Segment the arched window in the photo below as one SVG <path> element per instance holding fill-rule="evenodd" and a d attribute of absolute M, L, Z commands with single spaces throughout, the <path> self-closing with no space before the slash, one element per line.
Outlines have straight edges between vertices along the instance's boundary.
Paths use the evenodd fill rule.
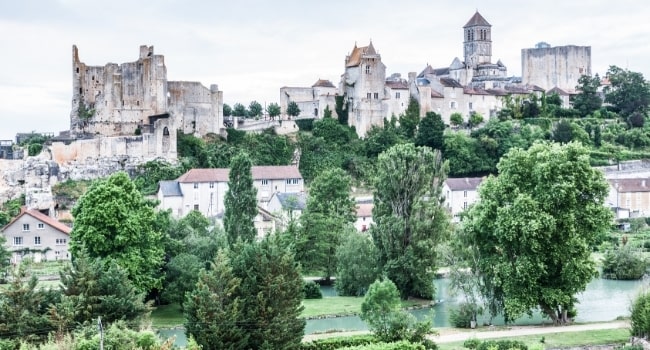
<path fill-rule="evenodd" d="M 163 153 L 165 153 L 169 152 L 170 146 L 170 135 L 169 131 L 167 127 L 164 127 L 163 131 L 162 144 L 162 149 Z"/>

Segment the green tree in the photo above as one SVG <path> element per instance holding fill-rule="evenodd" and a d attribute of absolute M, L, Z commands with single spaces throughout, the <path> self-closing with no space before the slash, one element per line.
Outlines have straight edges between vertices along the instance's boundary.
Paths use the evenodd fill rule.
<path fill-rule="evenodd" d="M 631 329 L 631 334 L 636 337 L 647 338 L 650 334 L 650 290 L 645 289 L 636 297 L 631 306 L 631 315 L 630 319 Z"/>
<path fill-rule="evenodd" d="M 233 107 L 232 114 L 233 116 L 240 117 L 247 117 L 249 114 L 249 112 L 243 104 L 239 103 L 235 103 Z"/>
<path fill-rule="evenodd" d="M 367 132 L 366 137 L 363 143 L 363 148 L 365 152 L 365 156 L 372 159 L 376 158 L 380 154 L 396 144 L 404 142 L 402 136 L 398 131 L 396 124 L 396 120 L 393 118 L 389 121 L 384 119 L 384 125 L 381 127 L 375 125 Z M 421 125 L 421 129 L 426 126 Z M 424 118 L 422 123 L 425 123 Z"/>
<path fill-rule="evenodd" d="M 82 252 L 74 258 L 71 265 L 66 266 L 60 273 L 63 302 L 54 306 L 55 310 L 51 311 L 63 315 L 66 302 L 71 304 L 74 313 L 71 318 L 78 324 L 93 324 L 100 315 L 104 324 L 109 324 L 119 320 L 125 321 L 131 328 L 138 328 L 143 320 L 148 317 L 151 310 L 149 306 L 144 303 L 144 294 L 138 291 L 129 279 L 126 271 L 113 260 L 102 260 L 98 258 L 89 258 Z"/>
<path fill-rule="evenodd" d="M 22 266 L 13 271 L 11 282 L 0 294 L 0 338 L 6 338 L 18 340 L 35 341 L 44 337 L 53 328 L 49 321 L 46 311 L 47 305 L 43 305 L 46 300 L 44 291 L 37 287 L 38 279 L 34 276 L 25 281 L 23 276 L 25 275 L 24 267 Z"/>
<path fill-rule="evenodd" d="M 553 141 L 561 143 L 568 143 L 572 141 L 574 137 L 573 132 L 573 126 L 571 122 L 565 119 L 561 119 L 556 125 L 553 131 Z"/>
<path fill-rule="evenodd" d="M 249 114 L 249 116 L 253 117 L 257 117 L 261 116 L 263 112 L 263 108 L 260 103 L 254 100 L 250 103 L 248 108 Z"/>
<path fill-rule="evenodd" d="M 290 101 L 287 107 L 287 115 L 294 117 L 296 117 L 300 115 L 301 111 L 296 102 L 294 101 Z"/>
<path fill-rule="evenodd" d="M 425 116 L 420 123 L 415 140 L 416 146 L 427 146 L 433 149 L 442 150 L 444 149 L 444 134 L 445 126 L 440 115 L 434 112 L 427 112 Z"/>
<path fill-rule="evenodd" d="M 271 103 L 267 106 L 266 110 L 269 115 L 269 116 L 271 119 L 275 119 L 277 117 L 281 114 L 281 110 L 280 106 L 276 103 Z"/>
<path fill-rule="evenodd" d="M 590 255 L 595 242 L 609 227 L 612 215 L 603 203 L 608 192 L 608 186 L 601 172 L 590 167 L 587 150 L 576 142 L 563 145 L 553 143 L 537 143 L 527 150 L 512 148 L 498 164 L 499 177 L 487 177 L 479 189 L 480 201 L 471 207 L 464 221 L 472 245 L 477 248 L 481 257 L 477 269 L 481 276 L 482 292 L 491 313 L 503 312 L 507 320 L 512 320 L 538 307 L 557 324 L 566 324 L 574 310 L 576 294 L 584 290 L 587 284 L 597 273 Z"/>
<path fill-rule="evenodd" d="M 602 126 L 598 125 L 594 128 L 594 133 L 593 142 L 595 147 L 598 148 L 602 145 L 602 134 L 601 127 Z"/>
<path fill-rule="evenodd" d="M 249 335 L 247 328 L 253 326 L 246 323 L 244 319 L 245 307 L 251 307 L 245 304 L 245 298 L 241 294 L 247 292 L 241 290 L 241 277 L 235 276 L 227 252 L 221 251 L 212 263 L 210 269 L 201 271 L 195 289 L 188 295 L 184 312 L 186 333 L 191 336 L 205 349 L 248 349 Z"/>
<path fill-rule="evenodd" d="M 255 241 L 256 233 L 253 220 L 257 212 L 257 191 L 253 184 L 251 168 L 252 166 L 251 161 L 247 154 L 240 153 L 232 159 L 230 167 L 228 189 L 225 196 L 224 203 L 225 210 L 223 221 L 229 244 L 233 244 L 239 239 L 245 242 Z"/>
<path fill-rule="evenodd" d="M 342 223 L 352 223 L 356 218 L 356 210 L 355 203 L 350 194 L 351 193 L 352 179 L 342 169 L 336 168 L 326 170 L 317 176 L 310 185 L 309 197 L 307 201 L 306 213 L 320 213 L 329 217 L 333 217 Z"/>
<path fill-rule="evenodd" d="M 646 81 L 641 73 L 631 71 L 614 66 L 610 66 L 606 75 L 611 85 L 604 88 L 605 96 L 605 102 L 612 104 L 614 111 L 619 113 L 624 118 L 626 118 L 635 112 L 640 112 L 646 117 L 650 103 L 650 84 Z"/>
<path fill-rule="evenodd" d="M 85 250 L 90 258 L 108 258 L 113 259 L 128 272 L 129 278 L 140 291 L 146 292 L 160 287 L 161 278 L 160 269 L 163 264 L 163 235 L 155 229 L 154 203 L 146 200 L 125 172 L 118 172 L 103 180 L 94 182 L 73 208 L 72 213 L 75 219 L 70 241 L 70 249 L 74 257 Z"/>
<path fill-rule="evenodd" d="M 459 127 L 463 125 L 464 123 L 464 119 L 461 113 L 455 112 L 450 115 L 450 124 L 455 127 Z"/>
<path fill-rule="evenodd" d="M 408 106 L 404 114 L 400 116 L 399 121 L 400 131 L 402 132 L 406 139 L 411 140 L 415 137 L 418 125 L 420 122 L 420 106 L 418 102 L 414 97 L 410 97 Z"/>
<path fill-rule="evenodd" d="M 404 340 L 415 342 L 422 342 L 426 334 L 431 333 L 431 321 L 420 322 L 416 322 L 415 317 L 401 309 L 400 295 L 398 289 L 391 280 L 387 279 L 382 281 L 378 280 L 371 284 L 362 304 L 360 318 L 366 322 L 373 333 L 380 341 L 387 342 L 394 342 Z"/>
<path fill-rule="evenodd" d="M 469 124 L 470 128 L 472 128 L 476 127 L 481 124 L 484 120 L 483 116 L 481 114 L 474 112 L 475 113 L 471 113 L 469 119 Z"/>
<path fill-rule="evenodd" d="M 240 296 L 243 305 L 241 321 L 245 326 L 248 337 L 246 348 L 259 349 L 299 349 L 304 332 L 305 320 L 299 317 L 303 309 L 301 305 L 303 280 L 298 265 L 289 251 L 281 247 L 277 236 L 270 236 L 257 243 L 250 243 L 237 247 L 231 252 L 232 270 L 234 275 L 241 279 L 241 284 L 233 297 Z"/>
<path fill-rule="evenodd" d="M 578 85 L 575 89 L 580 92 L 573 97 L 573 108 L 579 111 L 581 117 L 586 117 L 590 115 L 601 108 L 602 100 L 598 93 L 598 90 L 601 85 L 600 78 L 597 73 L 594 77 L 592 77 L 585 75 L 581 76 L 578 81 Z"/>
<path fill-rule="evenodd" d="M 369 287 L 379 276 L 379 272 L 377 266 L 377 252 L 370 236 L 364 232 L 358 232 L 353 228 L 349 232 L 345 232 L 342 238 L 339 246 L 336 250 L 337 266 L 336 282 L 335 286 L 339 295 L 356 296 L 361 296 L 365 294 Z"/>
<path fill-rule="evenodd" d="M 376 224 L 370 231 L 378 251 L 379 265 L 388 278 L 395 282 L 403 298 L 410 296 L 432 299 L 434 290 L 432 282 L 434 277 L 436 262 L 436 246 L 447 236 L 449 229 L 449 220 L 446 212 L 442 207 L 442 192 L 441 187 L 444 180 L 447 166 L 442 160 L 439 151 L 424 147 L 416 147 L 412 144 L 402 144 L 391 148 L 379 156 L 374 183 L 374 199 L 373 218 Z"/>
<path fill-rule="evenodd" d="M 186 299 L 186 295 L 193 290 L 199 275 L 199 272 L 205 263 L 196 255 L 188 253 L 181 253 L 172 257 L 165 267 L 166 277 L 164 290 L 162 294 L 162 298 L 165 302 L 174 303 L 178 303 L 183 309 Z"/>
<path fill-rule="evenodd" d="M 637 280 L 643 277 L 646 272 L 648 264 L 642 253 L 638 251 L 636 251 L 628 245 L 615 250 L 611 250 L 606 253 L 603 261 L 602 274 L 604 278 L 623 280 Z"/>
<path fill-rule="evenodd" d="M 0 284 L 5 283 L 5 272 L 10 265 L 10 260 L 12 252 L 7 249 L 6 245 L 6 239 L 4 235 L 0 235 Z M 6 224 L 2 224 L 3 227 Z"/>
<path fill-rule="evenodd" d="M 233 111 L 230 105 L 224 103 L 223 106 L 223 113 L 224 117 L 229 117 L 231 116 Z"/>
<path fill-rule="evenodd" d="M 348 125 L 348 111 L 349 103 L 347 100 L 346 95 L 342 95 L 338 96 L 335 96 L 335 109 L 339 123 L 343 125 Z"/>
<path fill-rule="evenodd" d="M 327 104 L 323 112 L 323 117 L 326 118 L 332 118 L 332 112 L 328 105 Z"/>

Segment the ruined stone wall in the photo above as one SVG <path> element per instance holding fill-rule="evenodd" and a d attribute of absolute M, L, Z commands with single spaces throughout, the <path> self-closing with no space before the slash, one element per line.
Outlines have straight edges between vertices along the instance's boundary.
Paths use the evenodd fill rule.
<path fill-rule="evenodd" d="M 198 82 L 176 81 L 170 81 L 168 84 L 168 104 L 173 126 L 181 130 L 187 134 L 194 134 L 198 136 L 202 136 L 211 133 L 218 134 L 223 127 L 223 101 L 222 92 L 218 90 L 218 85 L 212 85 L 210 89 L 206 88 Z"/>
<path fill-rule="evenodd" d="M 523 84 L 536 85 L 541 87 L 546 90 L 556 87 L 569 91 L 575 91 L 579 78 L 583 75 L 591 75 L 591 46 L 579 46 L 569 45 L 563 46 L 544 48 L 534 48 L 522 49 L 521 53 L 522 63 L 522 80 Z"/>

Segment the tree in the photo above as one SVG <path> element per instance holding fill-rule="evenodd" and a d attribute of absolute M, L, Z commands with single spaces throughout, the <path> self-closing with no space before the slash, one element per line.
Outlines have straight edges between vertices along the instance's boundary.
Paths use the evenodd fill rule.
<path fill-rule="evenodd" d="M 263 108 L 260 103 L 254 100 L 249 105 L 249 109 L 248 107 L 249 112 L 249 116 L 253 117 L 257 117 L 261 116 L 263 112 Z"/>
<path fill-rule="evenodd" d="M 571 122 L 565 119 L 561 119 L 556 125 L 553 131 L 553 141 L 561 143 L 567 143 L 572 141 L 574 136 L 573 133 L 573 126 Z"/>
<path fill-rule="evenodd" d="M 223 113 L 224 117 L 228 117 L 232 115 L 233 111 L 230 105 L 224 103 L 223 106 Z"/>
<path fill-rule="evenodd" d="M 245 242 L 250 242 L 255 240 L 256 232 L 253 221 L 257 211 L 257 191 L 253 184 L 252 174 L 251 169 L 252 165 L 250 159 L 246 153 L 240 153 L 231 160 L 228 188 L 225 196 L 224 203 L 225 210 L 223 221 L 229 244 L 232 245 L 239 239 Z"/>
<path fill-rule="evenodd" d="M 332 112 L 328 105 L 327 104 L 323 112 L 323 118 L 332 118 Z"/>
<path fill-rule="evenodd" d="M 281 114 L 281 110 L 280 106 L 276 103 L 271 103 L 267 106 L 266 110 L 269 115 L 270 118 L 273 119 Z"/>
<path fill-rule="evenodd" d="M 129 279 L 126 271 L 113 260 L 102 260 L 98 258 L 90 258 L 83 253 L 75 257 L 71 265 L 66 266 L 60 273 L 62 294 L 65 302 L 57 304 L 52 312 L 64 315 L 62 306 L 68 301 L 74 311 L 72 318 L 76 324 L 93 324 L 100 315 L 105 325 L 120 320 L 124 321 L 132 328 L 136 329 L 151 311 L 150 306 L 144 303 L 144 294 L 138 291 Z"/>
<path fill-rule="evenodd" d="M 258 243 L 257 242 L 240 245 L 231 252 L 232 269 L 233 275 L 241 279 L 241 284 L 231 298 L 239 296 L 242 301 L 242 315 L 239 319 L 245 327 L 248 338 L 245 349 L 299 349 L 304 332 L 305 320 L 299 317 L 303 309 L 301 305 L 303 280 L 298 265 L 289 251 L 281 247 L 277 236 L 268 236 Z"/>
<path fill-rule="evenodd" d="M 463 125 L 464 123 L 464 119 L 461 113 L 455 112 L 450 115 L 450 124 L 455 127 L 458 127 Z"/>
<path fill-rule="evenodd" d="M 623 280 L 637 280 L 643 277 L 646 272 L 648 264 L 642 253 L 634 250 L 628 244 L 618 249 L 608 251 L 605 255 L 603 262 L 603 267 L 602 274 L 604 278 Z"/>
<path fill-rule="evenodd" d="M 378 280 L 371 284 L 362 304 L 360 318 L 366 322 L 373 333 L 380 341 L 387 342 L 394 342 L 402 340 L 406 340 L 412 342 L 423 342 L 426 334 L 431 333 L 431 321 L 416 322 L 415 317 L 401 309 L 401 303 L 398 289 L 392 281 L 387 279 L 382 281 Z"/>
<path fill-rule="evenodd" d="M 579 111 L 581 117 L 586 117 L 601 108 L 602 100 L 598 93 L 598 90 L 601 85 L 600 78 L 597 73 L 593 78 L 587 75 L 581 76 L 578 81 L 578 85 L 575 89 L 580 92 L 576 95 L 575 95 L 572 102 L 574 109 Z"/>
<path fill-rule="evenodd" d="M 185 328 L 188 335 L 193 337 L 204 349 L 248 349 L 249 333 L 246 328 L 251 326 L 244 321 L 244 310 L 247 306 L 244 302 L 243 292 L 240 287 L 242 279 L 234 275 L 228 255 L 225 251 L 221 251 L 212 263 L 210 269 L 201 271 L 196 287 L 188 296 L 184 313 L 185 317 Z"/>
<path fill-rule="evenodd" d="M 379 272 L 377 266 L 377 252 L 370 236 L 366 233 L 359 232 L 353 229 L 344 233 L 339 246 L 336 250 L 337 270 L 335 287 L 339 295 L 356 296 L 361 296 L 365 294 L 369 287 L 379 276 Z"/>
<path fill-rule="evenodd" d="M 290 101 L 287 107 L 287 115 L 294 117 L 296 117 L 300 115 L 301 111 L 296 102 L 294 101 Z"/>
<path fill-rule="evenodd" d="M 0 284 L 5 283 L 6 277 L 5 272 L 10 265 L 10 260 L 12 252 L 7 249 L 5 245 L 6 243 L 6 239 L 4 235 L 0 235 Z"/>
<path fill-rule="evenodd" d="M 239 103 L 235 103 L 233 107 L 232 114 L 233 116 L 240 117 L 247 117 L 249 114 L 249 112 L 243 104 Z"/>
<path fill-rule="evenodd" d="M 598 272 L 590 256 L 594 243 L 610 226 L 611 214 L 604 204 L 608 191 L 608 185 L 601 172 L 590 167 L 587 150 L 579 144 L 536 143 L 527 150 L 513 148 L 501 160 L 498 165 L 499 177 L 487 177 L 479 189 L 480 199 L 469 211 L 464 221 L 472 246 L 476 247 L 481 258 L 475 271 L 481 275 L 482 293 L 492 315 L 502 311 L 508 321 L 538 308 L 557 324 L 566 324 L 574 310 L 576 294 L 584 290 L 587 284 Z"/>
<path fill-rule="evenodd" d="M 483 116 L 481 114 L 474 112 L 475 113 L 471 113 L 469 119 L 469 124 L 470 128 L 473 128 L 481 124 L 484 120 Z"/>
<path fill-rule="evenodd" d="M 416 146 L 427 146 L 433 149 L 442 150 L 444 149 L 444 134 L 445 126 L 440 115 L 434 112 L 427 112 L 425 116 L 420 123 L 415 141 Z"/>
<path fill-rule="evenodd" d="M 171 258 L 165 267 L 166 273 L 165 289 L 162 294 L 163 301 L 171 303 L 178 303 L 183 309 L 186 299 L 186 295 L 194 289 L 200 271 L 204 264 L 198 256 L 188 253 L 181 253 Z"/>
<path fill-rule="evenodd" d="M 335 98 L 335 109 L 339 123 L 343 125 L 348 125 L 348 112 L 349 102 L 346 97 L 346 95 L 336 95 Z"/>
<path fill-rule="evenodd" d="M 379 265 L 388 278 L 395 282 L 403 298 L 413 296 L 432 299 L 434 290 L 432 282 L 434 277 L 436 261 L 435 246 L 447 236 L 449 228 L 449 220 L 446 212 L 442 207 L 442 194 L 441 187 L 444 180 L 447 166 L 442 160 L 439 151 L 424 147 L 416 147 L 412 144 L 403 144 L 394 146 L 379 156 L 374 183 L 374 199 L 373 218 L 376 224 L 370 231 L 378 251 Z"/>
<path fill-rule="evenodd" d="M 631 315 L 630 319 L 631 329 L 631 334 L 636 337 L 647 338 L 650 334 L 650 290 L 644 289 L 634 300 L 631 306 Z"/>
<path fill-rule="evenodd" d="M 160 269 L 163 264 L 163 235 L 155 229 L 154 203 L 145 199 L 125 172 L 118 172 L 103 180 L 96 181 L 78 201 L 72 212 L 75 219 L 70 241 L 70 249 L 74 257 L 85 250 L 90 258 L 102 258 L 113 259 L 128 272 L 129 278 L 140 291 L 146 292 L 159 287 L 162 279 Z"/>
<path fill-rule="evenodd" d="M 615 112 L 617 112 L 624 118 L 626 118 L 635 112 L 640 112 L 646 117 L 650 103 L 650 84 L 646 81 L 641 73 L 631 71 L 611 65 L 606 75 L 611 85 L 604 88 L 605 96 L 605 102 L 612 104 Z"/>
<path fill-rule="evenodd" d="M 410 97 L 408 106 L 404 114 L 400 116 L 399 121 L 400 131 L 402 132 L 406 139 L 412 140 L 415 136 L 416 131 L 420 120 L 420 106 L 418 102 L 414 97 Z"/>

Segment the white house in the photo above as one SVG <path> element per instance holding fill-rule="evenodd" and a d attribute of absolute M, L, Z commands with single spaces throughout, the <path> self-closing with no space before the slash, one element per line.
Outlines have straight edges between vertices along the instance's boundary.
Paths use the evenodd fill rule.
<path fill-rule="evenodd" d="M 276 192 L 271 197 L 267 204 L 267 211 L 271 213 L 280 220 L 283 225 L 287 223 L 292 219 L 298 219 L 306 207 L 307 198 L 306 193 L 302 192 L 292 193 Z"/>
<path fill-rule="evenodd" d="M 197 210 L 207 217 L 217 217 L 224 213 L 224 199 L 228 186 L 229 169 L 192 169 L 173 181 L 160 181 L 157 198 L 160 202 L 159 208 L 163 210 L 171 209 L 173 217 L 183 217 L 193 210 Z M 258 205 L 264 208 L 271 197 L 275 192 L 290 193 L 304 192 L 304 182 L 301 174 L 296 166 L 253 166 L 251 169 L 254 185 L 257 190 Z"/>
<path fill-rule="evenodd" d="M 358 231 L 363 232 L 367 231 L 373 223 L 372 212 L 374 206 L 373 203 L 368 203 L 362 202 L 356 204 L 356 220 L 354 226 Z"/>
<path fill-rule="evenodd" d="M 18 263 L 25 257 L 30 256 L 37 262 L 51 260 L 70 260 L 69 245 L 69 236 L 71 228 L 60 222 L 36 210 L 28 209 L 22 207 L 19 215 L 0 230 L 6 239 L 5 248 L 12 253 L 11 259 L 12 263 Z"/>
<path fill-rule="evenodd" d="M 452 222 L 460 222 L 460 213 L 478 200 L 478 187 L 483 179 L 479 177 L 469 178 L 448 178 L 443 184 L 443 194 L 445 197 L 444 205 L 452 215 Z"/>
<path fill-rule="evenodd" d="M 607 204 L 614 210 L 616 218 L 619 219 L 634 217 L 646 217 L 650 216 L 650 178 L 646 177 L 641 177 L 637 178 L 608 179 L 608 182 L 610 186 L 607 200 Z"/>

